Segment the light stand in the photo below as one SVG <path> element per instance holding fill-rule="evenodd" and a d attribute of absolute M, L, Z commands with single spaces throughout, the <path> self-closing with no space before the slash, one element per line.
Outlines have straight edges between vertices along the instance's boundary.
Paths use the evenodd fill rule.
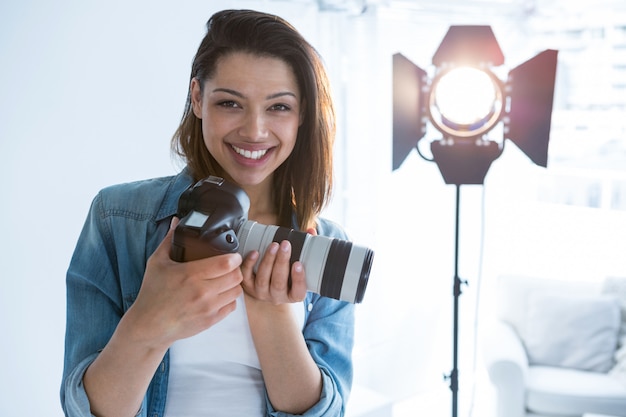
<path fill-rule="evenodd" d="M 468 282 L 461 281 L 458 270 L 459 260 L 459 240 L 460 218 L 460 185 L 456 184 L 455 235 L 454 270 L 453 297 L 454 297 L 453 308 L 453 368 L 449 376 L 446 377 L 450 380 L 450 388 L 452 392 L 452 415 L 457 417 L 458 411 L 458 391 L 459 387 L 458 380 L 458 351 L 459 311 L 459 298 L 462 292 L 461 285 Z"/>
<path fill-rule="evenodd" d="M 547 50 L 510 71 L 508 79 L 504 82 L 494 75 L 492 68 L 504 64 L 504 58 L 490 26 L 451 26 L 432 59 L 436 71 L 432 81 L 425 71 L 400 54 L 393 55 L 393 170 L 398 169 L 408 154 L 415 148 L 422 158 L 436 163 L 446 184 L 454 184 L 456 189 L 454 272 L 453 293 L 453 369 L 447 376 L 452 394 L 452 416 L 457 417 L 459 384 L 458 356 L 459 340 L 459 301 L 462 285 L 468 283 L 459 277 L 460 186 L 466 184 L 482 185 L 492 162 L 502 154 L 506 138 L 511 140 L 537 165 L 546 166 L 558 51 Z M 434 126 L 444 137 L 430 142 L 432 157 L 428 159 L 417 144 L 425 135 L 427 122 Z M 487 135 L 498 123 L 503 123 L 503 138 L 499 142 L 488 139 Z"/>

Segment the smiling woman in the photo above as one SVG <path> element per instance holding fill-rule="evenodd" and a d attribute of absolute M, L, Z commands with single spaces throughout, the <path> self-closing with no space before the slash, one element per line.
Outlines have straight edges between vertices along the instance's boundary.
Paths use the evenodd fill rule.
<path fill-rule="evenodd" d="M 249 219 L 262 223 L 273 224 L 336 238 L 347 239 L 340 226 L 318 217 L 331 189 L 332 145 L 335 127 L 327 77 L 317 53 L 288 22 L 276 16 L 247 10 L 228 10 L 216 13 L 207 24 L 207 32 L 193 61 L 185 112 L 173 139 L 173 149 L 188 163 L 185 169 L 176 176 L 107 187 L 96 196 L 67 273 L 67 313 L 65 365 L 61 395 L 66 416 L 196 416 L 343 415 L 351 387 L 354 305 L 308 292 L 303 263 L 292 260 L 290 240 L 272 241 L 261 255 L 257 249 L 244 254 L 231 253 L 180 263 L 170 259 L 173 233 L 178 223 L 176 208 L 180 195 L 195 181 L 213 175 L 227 178 L 246 191 L 250 199 Z"/>
<path fill-rule="evenodd" d="M 207 149 L 221 169 L 218 174 L 240 184 L 253 200 L 257 195 L 269 195 L 273 180 L 272 175 L 285 161 L 290 156 L 295 144 L 300 122 L 300 96 L 298 84 L 290 67 L 282 59 L 263 57 L 248 53 L 233 53 L 219 58 L 214 76 L 203 82 L 196 78 L 191 81 L 191 96 L 194 116 L 202 120 L 203 139 Z M 279 219 L 264 220 L 273 224 Z"/>
<path fill-rule="evenodd" d="M 190 80 L 190 92 L 180 126 L 173 139 L 173 149 L 186 161 L 192 176 L 197 180 L 210 175 L 224 175 L 223 168 L 205 145 L 203 135 L 204 124 L 197 104 L 215 89 L 216 102 L 228 108 L 242 108 L 246 118 L 257 116 L 243 125 L 246 130 L 259 122 L 259 107 L 263 99 L 264 122 L 268 120 L 268 113 L 297 122 L 297 137 L 291 153 L 277 168 L 271 179 L 276 190 L 278 224 L 289 227 L 294 209 L 299 227 L 305 230 L 313 226 L 315 217 L 328 202 L 332 185 L 332 147 L 335 135 L 335 112 L 326 71 L 319 56 L 312 46 L 299 35 L 294 38 L 295 28 L 282 19 L 256 19 L 254 12 L 240 12 L 240 23 L 246 30 L 234 25 L 223 24 L 232 16 L 226 12 L 208 22 L 209 31 L 200 46 L 192 65 Z M 265 148 L 229 142 L 244 150 L 257 151 Z M 227 71 L 236 72 L 240 77 L 234 85 L 232 75 Z M 228 70 L 223 70 L 224 59 L 229 63 Z M 262 71 L 254 65 L 264 65 Z M 211 87 L 205 88 L 205 82 L 211 83 Z"/>

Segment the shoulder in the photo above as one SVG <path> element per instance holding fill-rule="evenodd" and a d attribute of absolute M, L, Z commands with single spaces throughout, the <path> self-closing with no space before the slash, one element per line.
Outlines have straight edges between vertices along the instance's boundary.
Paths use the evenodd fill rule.
<path fill-rule="evenodd" d="M 101 216 L 119 216 L 140 218 L 147 217 L 153 218 L 170 216 L 176 213 L 178 199 L 180 195 L 191 183 L 191 179 L 184 171 L 177 175 L 143 180 L 113 185 L 102 189 L 98 194 L 94 202 L 98 206 Z"/>
<path fill-rule="evenodd" d="M 317 218 L 317 231 L 319 235 L 347 240 L 348 238 L 346 233 L 342 226 L 335 222 L 331 220 L 324 218 Z"/>

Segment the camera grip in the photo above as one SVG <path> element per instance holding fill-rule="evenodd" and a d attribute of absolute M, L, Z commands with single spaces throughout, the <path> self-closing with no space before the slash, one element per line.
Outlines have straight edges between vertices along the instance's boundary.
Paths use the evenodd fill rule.
<path fill-rule="evenodd" d="M 235 233 L 232 229 L 224 229 L 213 231 L 205 230 L 204 233 L 197 228 L 188 226 L 183 223 L 179 223 L 174 232 L 170 253 L 170 258 L 175 261 L 180 262 L 184 262 L 196 260 L 229 253 L 236 253 L 239 248 L 239 242 Z"/>
<path fill-rule="evenodd" d="M 173 241 L 171 246 L 170 253 L 170 258 L 175 261 L 178 262 L 183 262 L 185 261 L 184 256 L 184 247 L 178 245 Z"/>

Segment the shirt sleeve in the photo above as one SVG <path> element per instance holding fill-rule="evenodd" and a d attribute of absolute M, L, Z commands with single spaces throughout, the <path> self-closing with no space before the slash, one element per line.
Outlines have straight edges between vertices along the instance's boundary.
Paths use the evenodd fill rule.
<path fill-rule="evenodd" d="M 353 380 L 352 353 L 354 338 L 354 305 L 349 303 L 315 295 L 311 297 L 313 306 L 304 329 L 304 336 L 311 355 L 320 369 L 322 375 L 323 385 L 320 401 L 302 415 L 307 417 L 330 416 L 343 416 Z M 291 417 L 291 414 L 274 410 L 268 398 L 268 417 Z"/>
<path fill-rule="evenodd" d="M 115 253 L 110 237 L 112 233 L 103 209 L 100 193 L 94 200 L 79 238 L 66 277 L 67 307 L 64 368 L 61 387 L 61 403 L 66 417 L 78 417 L 91 416 L 89 402 L 82 382 L 85 371 L 108 341 L 113 333 L 124 311 L 119 284 L 116 272 Z"/>

